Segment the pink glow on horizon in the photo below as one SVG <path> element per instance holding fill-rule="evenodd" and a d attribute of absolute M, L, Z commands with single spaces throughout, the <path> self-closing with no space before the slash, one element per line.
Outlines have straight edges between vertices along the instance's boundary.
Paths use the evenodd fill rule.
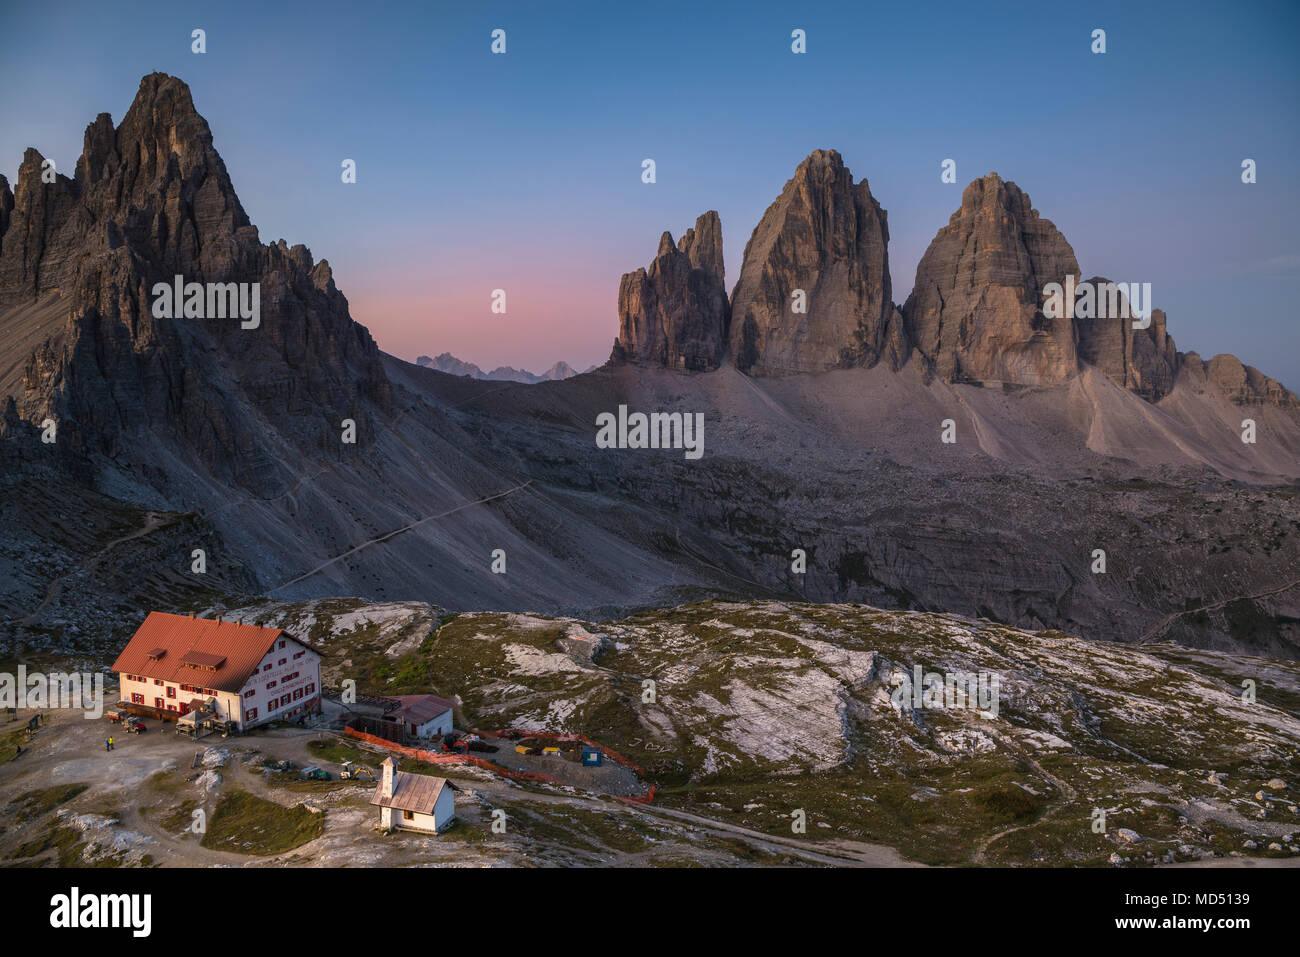
<path fill-rule="evenodd" d="M 548 264 L 544 274 L 538 266 L 503 269 L 487 263 L 452 263 L 444 261 L 415 268 L 393 267 L 334 278 L 349 301 L 351 316 L 368 328 L 382 350 L 409 361 L 448 352 L 487 371 L 504 364 L 539 374 L 561 359 L 579 371 L 604 362 L 617 335 L 617 278 L 603 267 L 580 263 L 563 275 Z M 491 313 L 491 292 L 499 287 L 506 291 L 506 315 Z"/>

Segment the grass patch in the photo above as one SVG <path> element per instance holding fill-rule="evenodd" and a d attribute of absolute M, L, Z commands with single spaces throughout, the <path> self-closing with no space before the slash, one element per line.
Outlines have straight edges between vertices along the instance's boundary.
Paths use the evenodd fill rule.
<path fill-rule="evenodd" d="M 24 723 L 22 726 L 6 732 L 0 735 L 0 764 L 4 764 L 14 760 L 18 757 L 17 751 L 18 745 L 24 745 L 24 752 L 30 749 L 26 746 L 29 734 Z"/>
<path fill-rule="evenodd" d="M 48 851 L 53 851 L 59 867 L 70 867 L 80 865 L 84 846 L 80 832 L 70 827 L 49 828 L 41 835 L 19 846 L 12 855 L 16 858 L 33 858 L 44 855 Z"/>
<path fill-rule="evenodd" d="M 314 739 L 308 743 L 307 748 L 315 759 L 340 764 L 346 761 L 373 768 L 379 767 L 380 760 L 377 755 L 363 750 L 345 741 L 330 738 L 326 739 Z"/>
<path fill-rule="evenodd" d="M 83 867 L 106 868 L 120 867 L 122 862 L 121 856 L 107 856 L 91 861 L 84 860 L 86 844 L 80 831 L 72 827 L 60 826 L 47 829 L 44 833 L 16 849 L 10 859 L 39 858 L 52 851 L 58 867 Z M 29 864 L 23 863 L 18 866 L 41 866 L 40 861 Z"/>
<path fill-rule="evenodd" d="M 204 848 L 254 855 L 269 855 L 282 853 L 314 840 L 323 833 L 323 814 L 314 813 L 302 805 L 288 808 L 240 790 L 234 790 L 223 796 L 214 813 L 201 843 Z"/>
<path fill-rule="evenodd" d="M 16 811 L 18 824 L 42 815 L 71 800 L 88 789 L 88 785 L 83 783 L 71 783 L 51 787 L 29 793 L 11 802 L 5 810 Z"/>
<path fill-rule="evenodd" d="M 192 799 L 185 799 L 180 805 L 173 809 L 159 821 L 160 826 L 171 832 L 177 832 L 188 831 L 193 821 L 192 812 L 198 808 L 198 802 Z"/>
<path fill-rule="evenodd" d="M 1013 785 L 1000 785 L 982 790 L 975 794 L 975 801 L 995 819 L 1010 821 L 1022 821 L 1033 817 L 1042 806 L 1041 800 L 1020 788 Z"/>
<path fill-rule="evenodd" d="M 145 782 L 148 787 L 157 792 L 165 794 L 174 794 L 181 790 L 187 782 L 173 770 L 161 770 L 150 776 Z"/>

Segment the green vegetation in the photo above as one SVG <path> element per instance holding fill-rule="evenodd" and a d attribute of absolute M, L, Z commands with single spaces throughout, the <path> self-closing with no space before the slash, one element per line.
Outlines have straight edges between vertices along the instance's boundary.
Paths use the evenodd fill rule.
<path fill-rule="evenodd" d="M 373 769 L 378 768 L 382 761 L 381 757 L 370 751 L 366 751 L 343 739 L 330 737 L 314 739 L 308 743 L 307 747 L 313 757 L 319 760 L 339 764 L 348 761 Z M 329 769 L 333 775 L 337 773 L 334 769 Z"/>
<path fill-rule="evenodd" d="M 323 834 L 323 814 L 314 813 L 302 805 L 288 808 L 240 790 L 233 790 L 223 796 L 210 820 L 201 844 L 206 848 L 255 855 L 279 854 L 307 843 Z"/>
<path fill-rule="evenodd" d="M 0 765 L 16 759 L 18 746 L 22 746 L 25 752 L 30 746 L 28 742 L 28 733 L 24 724 L 0 734 Z"/>
<path fill-rule="evenodd" d="M 15 812 L 17 823 L 21 823 L 43 815 L 87 790 L 88 785 L 83 783 L 71 783 L 69 784 L 57 785 L 37 791 L 33 791 L 10 803 L 5 810 Z"/>
<path fill-rule="evenodd" d="M 187 783 L 181 775 L 175 770 L 161 770 L 150 776 L 145 782 L 146 786 L 156 792 L 164 794 L 174 794 L 181 790 Z"/>
<path fill-rule="evenodd" d="M 169 811 L 159 822 L 160 826 L 171 832 L 188 832 L 193 823 L 193 811 L 200 807 L 197 801 L 187 798 L 174 808 Z M 142 813 L 147 809 L 141 808 Z"/>
<path fill-rule="evenodd" d="M 992 788 L 981 789 L 974 794 L 975 801 L 993 818 L 1020 821 L 1031 817 L 1041 809 L 1043 801 L 1020 788 L 1012 786 L 1000 785 Z"/>
<path fill-rule="evenodd" d="M 419 652 L 408 652 L 395 659 L 384 658 L 376 662 L 368 677 L 367 685 L 376 693 L 395 695 L 428 693 L 433 684 L 434 677 L 428 660 Z"/>
<path fill-rule="evenodd" d="M 657 804 L 789 839 L 792 809 L 806 811 L 808 845 L 835 839 L 893 846 L 909 859 L 944 865 L 992 864 L 1105 866 L 1115 851 L 1140 863 L 1187 845 L 1227 853 L 1252 836 L 1239 822 L 1263 807 L 1253 796 L 1273 776 L 1294 783 L 1296 730 L 1277 709 L 1300 717 L 1300 669 L 1295 664 L 1156 645 L 1137 650 L 1048 631 L 1035 634 L 947 615 L 883 611 L 860 605 L 709 600 L 598 623 L 525 614 L 471 613 L 443 617 L 437 630 L 422 635 L 406 625 L 400 655 L 390 658 L 394 631 L 367 625 L 331 638 L 335 660 L 359 664 L 372 692 L 429 691 L 461 699 L 457 724 L 486 730 L 524 727 L 583 734 L 632 759 L 658 789 Z M 589 859 L 616 852 L 667 865 L 689 863 L 669 850 L 657 861 L 654 843 L 670 826 L 619 814 L 592 815 L 539 802 L 521 802 L 505 839 L 544 842 Z M 1003 680 L 997 720 L 978 719 L 967 709 L 928 708 L 901 713 L 888 702 L 890 685 L 915 665 L 937 672 L 994 672 Z M 312 745 L 321 761 L 377 759 L 346 741 Z M 402 759 L 403 770 L 442 776 L 467 775 L 466 769 Z M 736 838 L 735 858 L 767 862 L 782 859 Z M 1180 821 L 1192 801 L 1214 809 L 1224 820 Z M 1241 682 L 1256 680 L 1261 707 L 1241 703 Z M 1106 834 L 1092 833 L 1091 811 L 1109 808 Z M 1205 781 L 1210 769 L 1228 773 L 1227 786 Z M 1139 832 L 1132 844 L 1115 836 L 1122 827 Z M 656 681 L 656 700 L 643 698 L 647 678 Z M 1251 608 L 1230 610 L 1245 621 Z"/>
<path fill-rule="evenodd" d="M 65 826 L 49 828 L 33 839 L 19 846 L 12 856 L 17 859 L 42 857 L 47 851 L 53 851 L 58 867 L 74 867 L 83 865 L 82 855 L 85 847 L 81 832 L 74 828 Z"/>

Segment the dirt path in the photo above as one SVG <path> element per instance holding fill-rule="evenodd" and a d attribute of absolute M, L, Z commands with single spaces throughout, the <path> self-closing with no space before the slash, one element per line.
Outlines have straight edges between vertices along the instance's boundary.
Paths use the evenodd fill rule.
<path fill-rule="evenodd" d="M 1172 613 L 1168 615 L 1159 623 L 1140 637 L 1135 644 L 1141 645 L 1150 643 L 1163 632 L 1177 619 L 1186 615 L 1219 608 L 1230 602 L 1243 599 L 1252 600 L 1278 594 L 1300 586 L 1300 577 L 1288 583 L 1263 592 L 1229 597 L 1197 607 Z"/>
<path fill-rule="evenodd" d="M 33 622 L 50 606 L 58 600 L 65 582 L 70 578 L 81 573 L 88 573 L 97 568 L 112 550 L 119 545 L 148 534 L 165 524 L 164 518 L 154 511 L 148 511 L 144 525 L 129 533 L 111 540 L 74 570 L 53 580 L 47 588 L 44 599 L 33 612 L 18 622 L 19 629 L 25 628 Z"/>
<path fill-rule="evenodd" d="M 927 865 L 907 861 L 894 848 L 840 839 L 821 841 L 772 835 L 740 826 L 716 821 L 687 812 L 660 806 L 642 806 L 641 810 L 651 815 L 687 821 L 713 836 L 739 838 L 754 846 L 772 853 L 792 855 L 811 862 L 830 866 L 899 867 L 922 867 Z"/>
<path fill-rule="evenodd" d="M 632 805 L 595 796 L 577 795 L 541 789 L 523 788 L 504 779 L 493 777 L 475 781 L 473 788 L 505 808 L 525 794 L 530 802 L 568 806 L 603 814 L 642 815 L 668 821 L 685 823 L 713 838 L 739 840 L 771 854 L 796 857 L 808 863 L 826 866 L 925 866 L 905 860 L 891 847 L 844 840 L 817 841 L 805 838 L 776 836 L 741 826 L 718 821 L 680 810 L 659 805 Z M 637 855 L 620 854 L 620 864 L 633 864 Z"/>
<path fill-rule="evenodd" d="M 380 544 L 398 535 L 427 523 L 459 512 L 474 506 L 498 500 L 526 488 L 532 484 L 532 478 L 524 483 L 487 497 L 460 505 L 446 511 L 419 519 L 404 526 L 364 542 L 350 549 L 312 569 L 274 587 L 267 592 L 268 596 L 313 576 L 325 569 L 362 550 L 376 544 Z"/>
<path fill-rule="evenodd" d="M 992 834 L 980 843 L 971 859 L 973 864 L 982 865 L 985 861 L 988 848 L 1003 837 L 1040 824 L 1055 814 L 1063 807 L 1071 803 L 1076 797 L 1076 792 L 1069 784 L 1049 772 L 1036 760 L 1028 754 L 1023 754 L 1023 759 L 1033 768 L 1035 772 L 1050 783 L 1057 790 L 1057 796 L 1045 812 L 1027 824 L 1015 825 Z M 1000 744 L 1005 748 L 1014 748 L 1014 744 L 1003 736 L 997 735 Z"/>

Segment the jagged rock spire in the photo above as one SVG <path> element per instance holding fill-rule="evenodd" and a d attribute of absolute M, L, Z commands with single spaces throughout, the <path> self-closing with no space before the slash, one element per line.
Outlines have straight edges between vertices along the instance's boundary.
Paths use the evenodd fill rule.
<path fill-rule="evenodd" d="M 865 179 L 855 184 L 838 151 L 817 149 L 801 163 L 776 200 L 770 205 L 749 240 L 731 305 L 730 354 L 737 368 L 753 374 L 817 372 L 854 365 L 873 365 L 884 357 L 897 367 L 907 352 L 899 319 L 891 301 L 887 215 L 873 197 Z"/>
<path fill-rule="evenodd" d="M 725 340 L 729 311 L 723 276 L 723 262 L 720 220 L 715 210 L 703 213 L 675 246 L 669 232 L 662 233 L 654 262 L 622 277 L 618 300 L 620 330 L 611 359 L 692 371 L 707 371 L 717 368 L 725 353 Z"/>

